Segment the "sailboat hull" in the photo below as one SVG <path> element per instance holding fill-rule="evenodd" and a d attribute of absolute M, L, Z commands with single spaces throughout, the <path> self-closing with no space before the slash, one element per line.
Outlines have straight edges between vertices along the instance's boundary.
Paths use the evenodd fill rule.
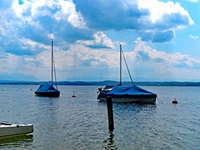
<path fill-rule="evenodd" d="M 36 92 L 34 93 L 38 96 L 45 97 L 59 97 L 60 95 L 60 91 L 57 91 L 53 92 Z"/>
<path fill-rule="evenodd" d="M 116 98 L 112 98 L 112 102 L 115 103 L 140 103 L 144 104 L 142 103 L 149 104 L 154 104 L 156 101 L 156 97 L 140 97 L 140 98 L 136 96 L 135 97 L 133 96 L 131 97 L 126 97 Z M 106 98 L 98 98 L 99 102 L 105 102 L 107 101 Z"/>

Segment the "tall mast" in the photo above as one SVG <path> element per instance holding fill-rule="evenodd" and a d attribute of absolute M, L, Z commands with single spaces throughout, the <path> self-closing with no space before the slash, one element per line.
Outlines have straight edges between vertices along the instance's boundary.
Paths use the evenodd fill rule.
<path fill-rule="evenodd" d="M 53 40 L 51 38 L 52 44 L 52 49 L 51 62 L 51 81 L 53 85 Z"/>
<path fill-rule="evenodd" d="M 120 43 L 120 81 L 119 85 L 122 85 L 122 45 Z"/>

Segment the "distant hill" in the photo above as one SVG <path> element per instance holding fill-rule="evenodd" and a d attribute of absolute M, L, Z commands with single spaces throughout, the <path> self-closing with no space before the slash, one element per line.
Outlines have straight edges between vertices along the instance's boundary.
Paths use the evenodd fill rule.
<path fill-rule="evenodd" d="M 134 82 L 135 85 L 146 86 L 200 86 L 200 82 L 178 82 L 174 81 L 166 82 L 154 82 L 145 81 L 141 82 Z M 57 84 L 60 85 L 80 85 L 87 86 L 97 85 L 101 86 L 108 85 L 115 85 L 119 83 L 120 82 L 107 80 L 105 81 L 58 81 Z M 16 81 L 4 80 L 0 80 L 0 84 L 5 85 L 5 84 L 14 85 L 37 85 L 49 83 L 49 81 L 38 82 L 30 81 Z M 133 83 L 129 82 L 123 82 L 124 85 L 130 85 Z"/>

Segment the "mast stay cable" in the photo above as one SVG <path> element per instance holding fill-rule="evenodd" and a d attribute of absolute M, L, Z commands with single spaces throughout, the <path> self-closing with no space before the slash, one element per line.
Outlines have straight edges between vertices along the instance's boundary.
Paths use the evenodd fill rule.
<path fill-rule="evenodd" d="M 129 69 L 127 62 L 125 58 L 125 56 L 122 49 L 121 48 L 121 52 L 123 56 L 126 67 L 130 78 L 133 85 L 134 85 L 134 83 Z"/>

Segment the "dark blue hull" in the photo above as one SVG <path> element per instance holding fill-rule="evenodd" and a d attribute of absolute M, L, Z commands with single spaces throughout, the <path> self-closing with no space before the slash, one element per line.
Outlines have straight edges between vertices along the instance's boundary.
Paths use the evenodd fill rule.
<path fill-rule="evenodd" d="M 60 95 L 60 91 L 55 91 L 51 92 L 36 92 L 34 93 L 38 96 L 47 97 L 59 97 Z"/>

